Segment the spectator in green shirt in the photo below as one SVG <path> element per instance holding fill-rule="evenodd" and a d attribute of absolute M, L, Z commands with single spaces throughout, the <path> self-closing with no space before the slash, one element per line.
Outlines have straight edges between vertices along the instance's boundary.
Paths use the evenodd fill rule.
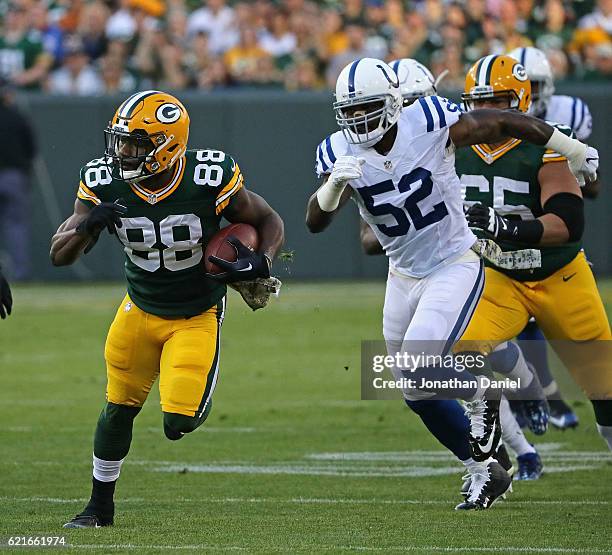
<path fill-rule="evenodd" d="M 2 34 L 0 34 L 0 76 L 11 82 L 15 86 L 31 89 L 38 89 L 46 78 L 53 61 L 52 56 L 44 51 L 42 42 L 39 32 L 29 29 L 27 13 L 23 7 L 16 5 L 11 5 L 5 17 Z"/>

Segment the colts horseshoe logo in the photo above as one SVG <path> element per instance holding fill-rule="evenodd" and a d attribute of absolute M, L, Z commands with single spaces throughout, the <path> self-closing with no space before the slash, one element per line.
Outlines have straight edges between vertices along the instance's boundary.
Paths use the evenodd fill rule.
<path fill-rule="evenodd" d="M 385 67 L 377 63 L 376 67 L 380 69 L 383 73 L 388 82 L 394 87 L 397 88 L 399 87 L 399 79 L 396 75 L 392 74 L 396 78 L 394 79 L 393 79 L 389 76 Z"/>
<path fill-rule="evenodd" d="M 158 107 L 156 113 L 156 117 L 159 122 L 167 124 L 176 122 L 180 118 L 181 114 L 181 109 L 176 104 L 172 103 L 165 103 Z"/>

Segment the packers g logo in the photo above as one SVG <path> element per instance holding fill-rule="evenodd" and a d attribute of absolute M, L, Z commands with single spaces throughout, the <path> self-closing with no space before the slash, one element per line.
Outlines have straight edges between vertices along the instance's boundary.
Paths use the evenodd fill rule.
<path fill-rule="evenodd" d="M 181 114 L 181 109 L 176 104 L 172 103 L 165 103 L 158 107 L 156 112 L 156 116 L 157 120 L 163 123 L 167 124 L 176 122 L 180 118 Z"/>
<path fill-rule="evenodd" d="M 513 66 L 512 71 L 513 76 L 518 80 L 522 82 L 526 81 L 528 77 L 525 68 L 520 64 L 518 63 Z"/>

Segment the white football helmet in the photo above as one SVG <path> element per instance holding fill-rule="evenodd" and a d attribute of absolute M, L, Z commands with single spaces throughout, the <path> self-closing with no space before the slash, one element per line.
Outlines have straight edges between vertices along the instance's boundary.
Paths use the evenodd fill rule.
<path fill-rule="evenodd" d="M 380 140 L 387 130 L 393 126 L 399 118 L 402 106 L 402 99 L 397 76 L 391 67 L 383 61 L 375 58 L 361 58 L 347 65 L 342 71 L 337 79 L 335 95 L 336 100 L 333 105 L 336 115 L 336 120 L 346 139 L 350 143 L 368 147 L 373 145 Z"/>
<path fill-rule="evenodd" d="M 529 113 L 542 117 L 545 113 L 549 102 L 555 91 L 553 80 L 553 76 L 551 67 L 544 52 L 534 47 L 521 47 L 511 51 L 509 55 L 519 61 L 524 67 L 531 82 L 531 105 Z"/>
<path fill-rule="evenodd" d="M 404 58 L 392 61 L 389 64 L 398 76 L 401 94 L 404 101 L 404 106 L 411 104 L 415 100 L 420 97 L 433 95 L 437 94 L 434 77 L 427 67 L 415 60 L 410 58 Z"/>

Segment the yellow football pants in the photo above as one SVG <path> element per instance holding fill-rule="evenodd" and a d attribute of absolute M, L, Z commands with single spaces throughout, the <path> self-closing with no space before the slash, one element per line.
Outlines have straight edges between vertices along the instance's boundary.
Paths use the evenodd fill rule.
<path fill-rule="evenodd" d="M 105 349 L 108 382 L 107 389 L 107 400 L 115 404 L 139 407 L 143 405 L 158 374 L 162 411 L 189 416 L 201 416 L 212 398 L 218 375 L 220 330 L 224 309 L 224 300 L 218 305 L 199 315 L 190 318 L 168 319 L 150 314 L 138 308 L 127 294 L 117 312 L 108 334 Z"/>
<path fill-rule="evenodd" d="M 610 325 L 592 273 L 584 255 L 581 251 L 571 262 L 544 280 L 523 282 L 515 280 L 492 268 L 486 268 L 485 286 L 483 295 L 457 349 L 474 350 L 473 345 L 464 343 L 474 341 L 482 352 L 489 352 L 498 344 L 516 337 L 524 328 L 530 317 L 534 317 L 548 340 L 576 381 L 591 399 L 612 399 L 612 339 Z"/>

